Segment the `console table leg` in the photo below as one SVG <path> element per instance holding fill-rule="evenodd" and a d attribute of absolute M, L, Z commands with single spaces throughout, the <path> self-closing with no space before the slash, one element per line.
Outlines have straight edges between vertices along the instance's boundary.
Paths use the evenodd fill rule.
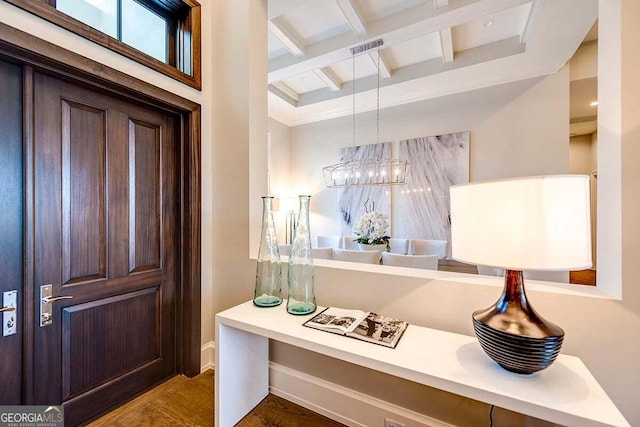
<path fill-rule="evenodd" d="M 222 427 L 233 426 L 248 413 L 268 395 L 269 380 L 268 363 L 268 338 L 242 331 L 216 322 L 215 401 L 215 427 Z"/>

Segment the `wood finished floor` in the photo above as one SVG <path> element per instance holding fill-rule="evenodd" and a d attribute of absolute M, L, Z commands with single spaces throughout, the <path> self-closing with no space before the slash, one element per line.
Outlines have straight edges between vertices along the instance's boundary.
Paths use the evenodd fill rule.
<path fill-rule="evenodd" d="M 94 427 L 127 427 L 148 426 L 152 427 L 175 426 L 213 426 L 213 384 L 214 372 L 209 370 L 191 379 L 183 376 L 176 376 L 133 400 L 92 422 L 87 426 Z M 270 395 L 236 425 L 240 427 L 288 427 L 343 426 L 343 425 L 276 396 Z"/>

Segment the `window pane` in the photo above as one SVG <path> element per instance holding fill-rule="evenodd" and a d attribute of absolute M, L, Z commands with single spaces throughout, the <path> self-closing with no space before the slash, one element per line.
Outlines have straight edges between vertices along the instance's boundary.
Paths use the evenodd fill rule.
<path fill-rule="evenodd" d="M 117 39 L 117 0 L 56 0 L 56 8 L 62 12 L 94 28 Z"/>
<path fill-rule="evenodd" d="M 167 24 L 166 20 L 133 0 L 122 0 L 122 41 L 127 44 L 163 62 L 167 63 Z"/>

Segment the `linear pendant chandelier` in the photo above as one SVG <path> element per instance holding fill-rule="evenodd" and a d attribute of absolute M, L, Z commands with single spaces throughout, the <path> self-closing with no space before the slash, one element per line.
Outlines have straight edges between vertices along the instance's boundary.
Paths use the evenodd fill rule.
<path fill-rule="evenodd" d="M 382 186 L 406 184 L 408 164 L 407 160 L 391 159 L 365 158 L 363 159 L 354 159 L 323 167 L 323 172 L 326 188 L 332 188 L 366 186 Z M 355 105 L 355 56 L 373 49 L 377 49 L 377 63 L 376 128 L 376 143 L 380 142 L 379 133 L 380 111 L 380 48 L 383 44 L 383 40 L 379 39 L 350 49 L 352 56 L 353 79 L 352 83 L 353 113 L 353 147 L 356 148 L 356 131 L 355 120 L 356 116 Z"/>

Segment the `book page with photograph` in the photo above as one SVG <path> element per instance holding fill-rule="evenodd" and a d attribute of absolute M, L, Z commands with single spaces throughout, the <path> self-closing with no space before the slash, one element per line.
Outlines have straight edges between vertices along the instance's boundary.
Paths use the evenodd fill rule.
<path fill-rule="evenodd" d="M 348 310 L 331 307 L 329 307 L 303 324 L 306 326 L 324 330 L 326 331 L 344 334 L 348 333 L 354 330 L 358 325 L 366 317 L 368 313 L 360 310 Z"/>
<path fill-rule="evenodd" d="M 369 313 L 366 318 L 362 320 L 352 332 L 347 333 L 348 336 L 358 339 L 377 344 L 393 348 L 394 349 L 408 325 L 406 321 L 390 318 L 373 313 Z"/>

